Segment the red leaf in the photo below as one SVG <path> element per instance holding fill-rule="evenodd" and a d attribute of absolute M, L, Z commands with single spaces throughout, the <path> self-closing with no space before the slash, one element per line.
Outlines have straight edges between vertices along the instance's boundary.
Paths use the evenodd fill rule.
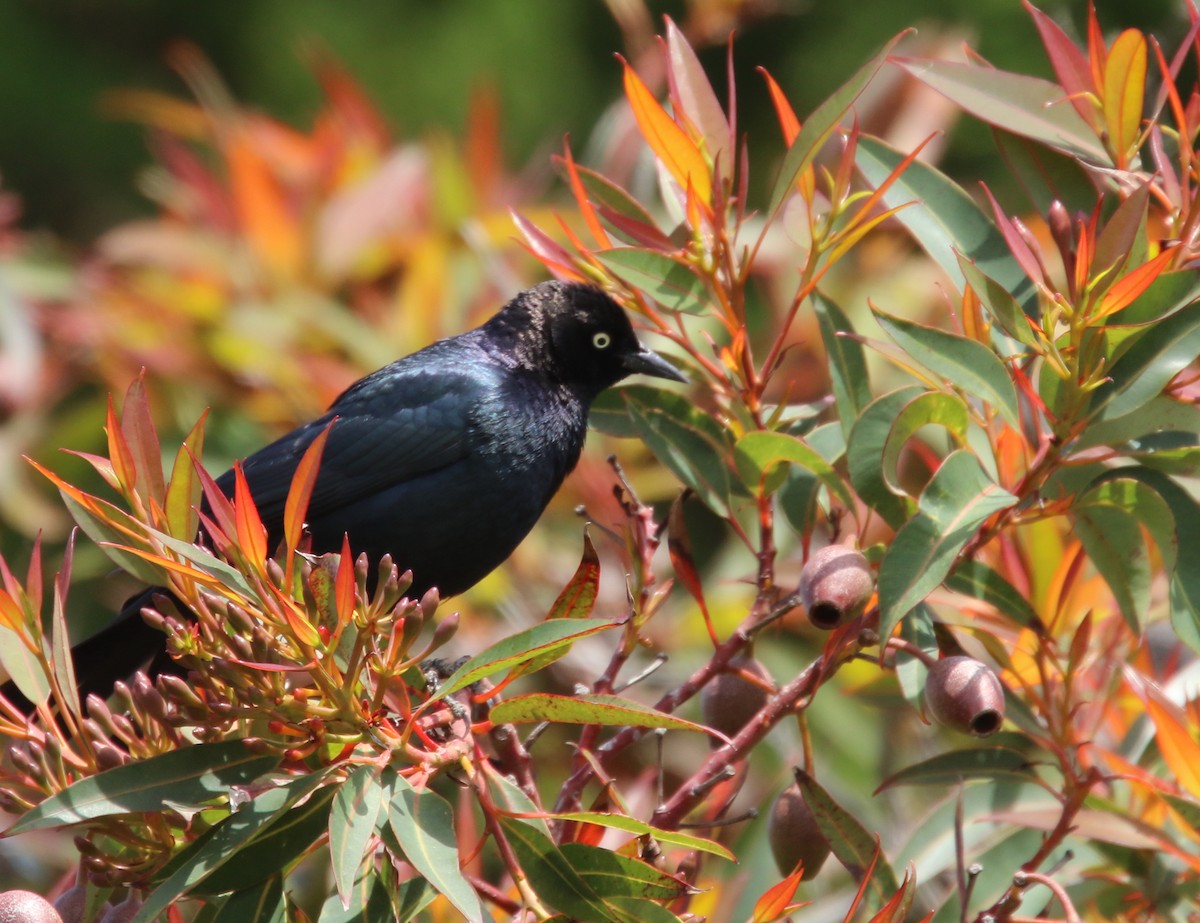
<path fill-rule="evenodd" d="M 131 495 L 134 491 L 138 474 L 132 453 L 126 441 L 110 395 L 109 394 L 105 428 L 108 438 L 108 450 L 114 473 L 120 484 L 123 492 Z"/>
<path fill-rule="evenodd" d="M 1072 105 L 1083 119 L 1094 129 L 1099 129 L 1096 110 L 1090 98 L 1098 95 L 1098 90 L 1092 82 L 1092 72 L 1086 57 L 1054 20 L 1025 0 L 1024 5 L 1032 17 L 1058 81 L 1065 91 Z"/>
<path fill-rule="evenodd" d="M 235 467 L 235 484 L 234 509 L 236 520 L 236 534 L 239 547 L 253 566 L 261 567 L 267 558 L 267 534 L 248 486 L 240 462 Z"/>
<path fill-rule="evenodd" d="M 524 237 L 526 246 L 536 259 L 542 262 L 555 276 L 562 279 L 582 281 L 584 277 L 574 268 L 575 258 L 560 245 L 515 210 L 509 211 L 515 224 Z"/>
<path fill-rule="evenodd" d="M 354 561 L 349 543 L 348 535 L 344 535 L 335 583 L 335 603 L 339 621 L 338 627 L 339 633 L 343 626 L 349 623 L 353 616 L 355 600 L 356 575 Z"/>
<path fill-rule="evenodd" d="M 683 514 L 683 505 L 686 495 L 682 493 L 673 503 L 669 513 L 667 525 L 667 540 L 669 556 L 676 576 L 688 592 L 697 602 L 714 648 L 720 644 L 707 607 L 700 578 L 696 569 L 690 545 L 690 540 Z"/>
<path fill-rule="evenodd" d="M 796 909 L 801 905 L 793 905 L 791 902 L 802 879 L 803 868 L 800 864 L 791 874 L 764 892 L 755 905 L 752 917 L 752 923 L 769 923 Z"/>
<path fill-rule="evenodd" d="M 566 168 L 570 186 L 584 220 L 598 246 L 604 249 L 610 248 L 612 243 L 598 218 L 580 178 L 569 145 L 564 144 L 564 152 L 563 162 Z"/>
<path fill-rule="evenodd" d="M 189 450 L 188 454 L 201 481 L 204 495 L 210 509 L 211 517 L 206 517 L 206 529 L 212 536 L 214 529 L 207 528 L 211 524 L 227 541 L 229 536 L 237 535 L 233 508 L 228 499 L 212 477 L 203 467 L 195 455 Z"/>
<path fill-rule="evenodd" d="M 580 562 L 574 575 L 558 596 L 547 614 L 546 619 L 569 618 L 584 618 L 589 617 L 597 597 L 600 572 L 600 560 L 589 535 L 584 531 L 584 548 Z"/>
<path fill-rule="evenodd" d="M 768 89 L 782 130 L 785 143 L 789 148 L 801 130 L 801 124 L 781 89 L 771 75 L 764 69 L 760 67 L 759 71 L 767 82 Z"/>
<path fill-rule="evenodd" d="M 284 538 L 289 558 L 289 570 L 291 555 L 299 545 L 308 508 L 316 481 L 322 455 L 330 430 L 337 421 L 336 416 L 318 435 L 306 450 L 294 473 L 286 500 L 284 514 Z"/>
<path fill-rule="evenodd" d="M 144 371 L 130 384 L 125 396 L 121 417 L 122 434 L 133 456 L 138 475 L 138 484 L 142 498 L 148 507 L 151 500 L 162 503 L 165 493 L 161 449 L 144 386 Z"/>

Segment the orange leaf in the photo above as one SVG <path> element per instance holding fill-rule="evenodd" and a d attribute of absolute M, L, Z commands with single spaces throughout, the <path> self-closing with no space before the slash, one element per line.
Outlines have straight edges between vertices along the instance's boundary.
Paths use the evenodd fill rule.
<path fill-rule="evenodd" d="M 261 567 L 267 557 L 267 534 L 259 515 L 240 463 L 235 466 L 235 488 L 234 509 L 236 520 L 236 534 L 239 547 L 253 565 Z"/>
<path fill-rule="evenodd" d="M 137 479 L 137 470 L 132 453 L 126 441 L 110 395 L 108 399 L 107 415 L 105 427 L 108 439 L 108 449 L 114 472 L 125 494 L 133 494 Z"/>
<path fill-rule="evenodd" d="M 564 144 L 564 155 L 563 162 L 566 168 L 571 189 L 583 217 L 594 239 L 600 247 L 606 249 L 611 248 L 612 244 L 598 217 L 584 188 L 569 146 Z"/>
<path fill-rule="evenodd" d="M 1127 29 L 1118 37 L 1109 51 L 1104 70 L 1103 107 L 1106 125 L 1118 167 L 1125 167 L 1139 135 L 1146 78 L 1148 51 L 1145 37 L 1136 29 Z"/>
<path fill-rule="evenodd" d="M 791 902 L 801 881 L 804 867 L 800 863 L 795 870 L 781 881 L 764 892 L 755 905 L 751 923 L 768 923 L 777 919 L 797 908 Z"/>
<path fill-rule="evenodd" d="M 1170 771 L 1182 787 L 1194 797 L 1200 798 L 1200 745 L 1175 709 L 1147 690 L 1142 697 L 1148 714 L 1156 726 L 1156 737 L 1160 752 Z"/>
<path fill-rule="evenodd" d="M 1089 2 L 1088 33 L 1088 43 L 1089 61 L 1094 87 L 1098 96 L 1102 96 L 1105 83 L 1104 79 L 1107 53 L 1102 32 L 1096 16 L 1094 2 Z"/>
<path fill-rule="evenodd" d="M 650 148 L 671 174 L 682 189 L 686 189 L 690 180 L 703 202 L 711 203 L 712 183 L 708 165 L 698 147 L 687 134 L 667 113 L 629 64 L 622 58 L 625 92 L 640 130 Z"/>
<path fill-rule="evenodd" d="M 336 416 L 318 435 L 306 450 L 294 473 L 286 500 L 284 514 L 284 537 L 289 557 L 289 568 L 291 554 L 299 545 L 305 518 L 316 481 L 322 454 L 331 428 L 338 421 Z"/>
<path fill-rule="evenodd" d="M 1105 318 L 1127 306 L 1143 293 L 1165 269 L 1174 256 L 1174 248 L 1165 250 L 1152 260 L 1134 269 L 1115 282 L 1105 294 L 1097 310 L 1091 319 L 1098 320 Z"/>
<path fill-rule="evenodd" d="M 348 535 L 344 535 L 335 583 L 335 601 L 339 622 L 339 630 L 352 619 L 355 603 L 355 595 L 356 575 L 353 555 L 349 544 Z"/>
<path fill-rule="evenodd" d="M 758 69 L 767 82 L 768 88 L 783 135 L 786 146 L 790 148 L 801 129 L 801 125 L 793 109 L 775 80 L 765 69 L 760 67 Z"/>
<path fill-rule="evenodd" d="M 195 536 L 198 524 L 196 509 L 200 496 L 200 485 L 189 455 L 202 455 L 204 435 L 204 426 L 208 411 L 205 410 L 186 438 L 176 454 L 164 502 L 164 509 L 168 534 L 189 541 Z"/>
<path fill-rule="evenodd" d="M 256 253 L 273 272 L 284 277 L 295 277 L 301 272 L 304 259 L 302 240 L 298 222 L 290 213 L 283 190 L 262 154 L 253 147 L 250 134 L 244 130 L 231 133 L 224 146 L 230 185 L 240 226 Z"/>

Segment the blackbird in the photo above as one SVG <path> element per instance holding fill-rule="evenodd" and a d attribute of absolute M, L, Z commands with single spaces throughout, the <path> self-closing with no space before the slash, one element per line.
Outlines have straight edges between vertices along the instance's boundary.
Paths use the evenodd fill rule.
<path fill-rule="evenodd" d="M 464 592 L 504 561 L 530 530 L 581 454 L 590 404 L 600 392 L 635 372 L 684 382 L 673 366 L 639 342 L 624 311 L 600 289 L 582 284 L 551 281 L 519 293 L 482 327 L 438 341 L 361 379 L 340 395 L 325 415 L 290 432 L 247 458 L 241 466 L 273 549 L 281 542 L 285 501 L 298 463 L 314 439 L 332 422 L 307 513 L 314 553 L 340 551 L 345 534 L 355 555 L 365 552 L 373 563 L 388 553 L 400 568 L 413 571 L 412 595 L 436 586 L 443 597 Z M 170 669 L 162 634 L 144 622 L 139 613 L 162 588 L 153 588 L 130 599 L 115 622 L 73 649 L 81 693 L 109 694 L 113 683 L 154 659 L 150 672 Z M 228 496 L 234 492 L 232 469 L 216 481 Z"/>

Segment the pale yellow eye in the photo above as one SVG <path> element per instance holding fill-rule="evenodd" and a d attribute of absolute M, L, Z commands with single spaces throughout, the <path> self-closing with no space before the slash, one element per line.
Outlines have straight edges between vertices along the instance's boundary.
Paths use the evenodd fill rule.
<path fill-rule="evenodd" d="M 600 350 L 604 350 L 611 345 L 612 339 L 610 335 L 606 332 L 601 331 L 594 334 L 592 340 L 594 347 Z"/>

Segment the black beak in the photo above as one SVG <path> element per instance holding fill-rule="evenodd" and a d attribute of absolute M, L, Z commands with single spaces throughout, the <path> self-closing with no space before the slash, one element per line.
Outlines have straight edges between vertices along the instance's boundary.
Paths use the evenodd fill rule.
<path fill-rule="evenodd" d="M 625 355 L 623 361 L 624 368 L 631 374 L 640 373 L 679 382 L 687 382 L 688 379 L 665 359 L 641 344 L 637 352 Z"/>

